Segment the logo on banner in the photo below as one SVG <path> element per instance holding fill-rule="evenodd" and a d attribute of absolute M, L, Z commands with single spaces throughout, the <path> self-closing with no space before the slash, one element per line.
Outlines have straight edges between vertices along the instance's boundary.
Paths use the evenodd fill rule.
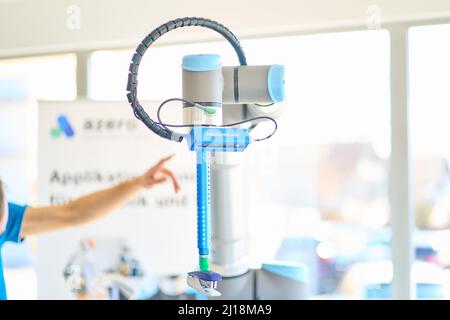
<path fill-rule="evenodd" d="M 68 138 L 73 138 L 75 134 L 74 130 L 68 118 L 64 115 L 61 115 L 57 117 L 57 126 L 51 129 L 50 133 L 53 138 L 58 138 L 63 134 Z"/>

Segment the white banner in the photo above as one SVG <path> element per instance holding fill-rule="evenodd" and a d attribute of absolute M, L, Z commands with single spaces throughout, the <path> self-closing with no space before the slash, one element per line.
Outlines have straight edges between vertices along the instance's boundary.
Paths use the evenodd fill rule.
<path fill-rule="evenodd" d="M 188 151 L 186 143 L 176 143 L 158 137 L 137 120 L 126 102 L 85 101 L 69 102 L 43 102 L 39 104 L 38 186 L 38 205 L 59 204 L 78 196 L 110 186 L 134 175 L 142 173 L 164 156 L 175 152 L 176 156 L 168 165 L 179 179 L 182 189 L 178 194 L 174 193 L 172 185 L 168 183 L 142 192 L 125 206 L 111 215 L 87 225 L 55 232 L 39 237 L 37 261 L 38 283 L 38 297 L 42 299 L 58 299 L 70 297 L 63 278 L 63 269 L 81 239 L 87 237 L 115 237 L 124 238 L 143 265 L 146 272 L 154 274 L 184 273 L 194 269 L 197 261 L 196 238 L 195 181 L 195 154 Z M 167 109 L 167 121 L 181 123 L 181 110 L 175 106 Z M 156 111 L 156 103 L 144 103 L 151 113 Z"/>

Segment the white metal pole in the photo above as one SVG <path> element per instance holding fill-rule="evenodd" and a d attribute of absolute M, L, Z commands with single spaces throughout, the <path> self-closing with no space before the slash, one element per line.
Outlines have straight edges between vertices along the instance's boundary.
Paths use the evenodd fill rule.
<path fill-rule="evenodd" d="M 415 299 L 415 287 L 412 282 L 412 266 L 414 255 L 412 239 L 414 227 L 414 217 L 412 207 L 411 182 L 412 170 L 411 165 L 408 100 L 408 27 L 404 25 L 398 25 L 390 28 L 390 45 L 391 63 L 390 67 L 391 83 L 391 150 L 389 196 L 391 215 L 391 226 L 392 236 L 391 241 L 393 270 L 392 299 Z"/>

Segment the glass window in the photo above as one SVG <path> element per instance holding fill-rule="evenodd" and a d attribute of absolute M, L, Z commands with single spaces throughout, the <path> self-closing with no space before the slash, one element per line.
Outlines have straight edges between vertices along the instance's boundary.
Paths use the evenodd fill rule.
<path fill-rule="evenodd" d="M 73 100 L 76 96 L 76 54 L 65 54 L 62 55 L 8 59 L 0 60 L 0 100 L 20 100 L 27 99 L 50 100 Z"/>
<path fill-rule="evenodd" d="M 450 133 L 450 91 L 448 85 L 450 81 L 450 41 L 450 24 L 410 28 L 409 32 L 411 125 L 413 168 L 413 195 L 416 225 L 416 229 L 414 239 L 416 251 L 416 264 L 423 266 L 417 269 L 415 275 L 418 286 L 418 298 L 450 298 L 450 145 L 449 141 Z"/>
<path fill-rule="evenodd" d="M 249 204 L 251 233 L 250 255 L 256 262 L 275 258 L 303 262 L 308 265 L 311 277 L 310 292 L 313 296 L 337 298 L 389 298 L 391 293 L 383 288 L 390 285 L 391 273 L 389 214 L 387 188 L 390 150 L 389 33 L 381 30 L 315 35 L 244 41 L 249 63 L 261 64 L 282 63 L 286 65 L 286 100 L 279 120 L 279 131 L 272 139 L 250 149 L 246 158 L 250 175 L 248 188 L 251 205 Z"/>

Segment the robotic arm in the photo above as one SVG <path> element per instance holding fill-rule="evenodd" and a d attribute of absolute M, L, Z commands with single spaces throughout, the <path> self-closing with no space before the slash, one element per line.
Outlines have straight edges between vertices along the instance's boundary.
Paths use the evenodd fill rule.
<path fill-rule="evenodd" d="M 152 131 L 163 138 L 179 142 L 186 138 L 189 150 L 197 153 L 197 230 L 199 262 L 199 270 L 188 273 L 188 284 L 195 289 L 209 296 L 220 296 L 220 292 L 216 291 L 217 284 L 222 278 L 220 274 L 212 271 L 210 266 L 211 234 L 211 199 L 210 162 L 212 153 L 243 152 L 251 142 L 265 140 L 272 136 L 277 127 L 276 120 L 266 115 L 237 121 L 233 123 L 224 124 L 223 118 L 230 105 L 243 105 L 245 110 L 249 108 L 258 109 L 284 100 L 284 65 L 247 66 L 245 55 L 237 38 L 224 26 L 208 19 L 194 17 L 172 20 L 153 30 L 138 46 L 133 56 L 129 69 L 127 89 L 127 97 L 135 115 L 139 119 Z M 138 71 L 140 62 L 147 49 L 162 35 L 174 29 L 188 26 L 199 26 L 208 28 L 221 34 L 234 48 L 239 58 L 240 66 L 223 67 L 220 56 L 215 54 L 202 54 L 185 56 L 182 61 L 183 97 L 169 99 L 163 102 L 158 109 L 158 121 L 153 121 L 140 104 L 137 97 Z M 160 117 L 160 110 L 167 103 L 174 100 L 183 101 L 183 125 L 165 124 Z M 276 125 L 273 133 L 263 138 L 252 138 L 250 134 L 256 124 L 248 128 L 243 128 L 243 124 L 252 124 L 262 120 L 270 120 Z M 173 131 L 168 127 L 191 127 L 189 134 L 184 134 Z"/>

